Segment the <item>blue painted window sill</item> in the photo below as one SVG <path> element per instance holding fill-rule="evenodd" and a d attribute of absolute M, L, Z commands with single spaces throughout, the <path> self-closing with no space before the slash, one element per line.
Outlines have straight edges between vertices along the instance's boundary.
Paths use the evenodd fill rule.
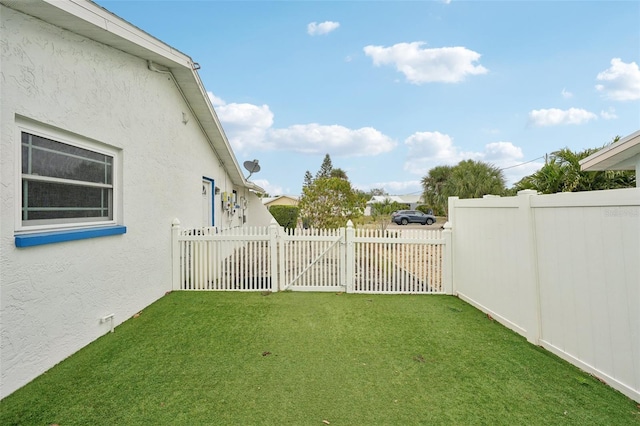
<path fill-rule="evenodd" d="M 20 235 L 15 235 L 15 243 L 16 247 L 26 247 L 49 244 L 70 241 L 92 238 L 123 234 L 126 233 L 126 226 L 113 226 L 82 229 L 46 232 Z"/>

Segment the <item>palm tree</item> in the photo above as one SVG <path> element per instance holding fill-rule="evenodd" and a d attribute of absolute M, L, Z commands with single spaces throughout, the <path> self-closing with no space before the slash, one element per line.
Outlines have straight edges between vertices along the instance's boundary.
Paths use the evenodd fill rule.
<path fill-rule="evenodd" d="M 461 198 L 480 198 L 486 194 L 502 195 L 505 189 L 505 180 L 502 171 L 492 164 L 471 160 L 464 160 L 454 167 L 451 174 L 450 179 L 446 182 L 445 187 L 451 196 L 457 196 Z"/>
<path fill-rule="evenodd" d="M 535 173 L 524 178 L 515 185 L 515 190 L 528 189 L 533 189 L 546 194 L 561 192 L 573 192 L 634 187 L 636 177 L 634 171 L 608 171 L 586 172 L 582 171 L 579 162 L 600 149 L 593 148 L 573 153 L 568 147 L 551 153 L 549 162 Z M 619 138 L 615 138 L 612 143 L 616 143 Z"/>
<path fill-rule="evenodd" d="M 462 198 L 479 198 L 487 194 L 502 195 L 505 191 L 505 181 L 502 171 L 494 165 L 480 161 L 464 160 L 454 166 L 439 166 L 430 170 L 428 175 L 421 179 L 424 191 L 423 197 L 436 214 L 441 215 L 445 214 L 447 210 L 448 197 L 455 196 Z"/>
<path fill-rule="evenodd" d="M 423 187 L 423 198 L 426 204 L 428 204 L 430 208 L 432 208 L 437 215 L 442 215 L 446 213 L 445 208 L 447 201 L 447 195 L 443 193 L 443 189 L 446 182 L 451 176 L 452 166 L 438 166 L 433 168 L 429 171 L 428 175 L 422 178 L 421 183 Z"/>

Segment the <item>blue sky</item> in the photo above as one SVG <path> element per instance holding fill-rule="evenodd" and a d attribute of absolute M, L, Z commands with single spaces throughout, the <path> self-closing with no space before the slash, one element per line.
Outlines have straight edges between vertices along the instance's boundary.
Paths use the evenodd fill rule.
<path fill-rule="evenodd" d="M 395 195 L 421 193 L 420 179 L 433 167 L 469 159 L 486 161 L 504 169 L 508 186 L 542 166 L 544 155 L 565 147 L 575 150 L 598 147 L 640 129 L 640 2 L 636 1 L 248 1 L 96 1 L 100 5 L 185 54 L 201 65 L 199 73 L 240 164 L 247 160 L 259 159 L 262 170 L 250 178 L 273 195 L 300 195 L 305 170 L 316 174 L 326 153 L 331 156 L 333 167 L 345 170 L 353 186 L 364 191 L 380 187 Z"/>

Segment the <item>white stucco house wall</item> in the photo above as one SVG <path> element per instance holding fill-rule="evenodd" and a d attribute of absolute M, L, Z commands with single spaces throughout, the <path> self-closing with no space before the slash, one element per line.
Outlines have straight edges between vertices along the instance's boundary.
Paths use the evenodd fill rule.
<path fill-rule="evenodd" d="M 621 139 L 617 142 L 609 145 L 580 161 L 581 169 L 585 171 L 622 170 L 635 170 L 636 176 L 636 187 L 640 187 L 640 181 L 638 177 L 640 174 L 640 130 L 639 130 Z"/>
<path fill-rule="evenodd" d="M 272 217 L 252 191 L 265 191 L 246 180 L 228 143 L 191 58 L 87 0 L 0 0 L 0 399 L 9 394 L 141 310 L 171 290 L 171 223 L 178 217 L 183 227 L 268 225 Z"/>

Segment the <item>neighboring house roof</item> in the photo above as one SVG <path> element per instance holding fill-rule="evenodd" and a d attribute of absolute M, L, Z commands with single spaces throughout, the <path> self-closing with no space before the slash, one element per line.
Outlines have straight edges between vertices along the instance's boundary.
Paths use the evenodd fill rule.
<path fill-rule="evenodd" d="M 372 196 L 372 197 L 367 203 L 367 204 L 380 203 L 384 203 L 387 199 L 391 202 L 405 203 L 404 202 L 400 197 L 396 196 Z"/>
<path fill-rule="evenodd" d="M 262 198 L 262 203 L 267 206 L 272 205 L 282 204 L 289 205 L 297 205 L 298 201 L 299 201 L 298 197 L 285 195 L 274 197 L 266 197 Z"/>
<path fill-rule="evenodd" d="M 234 185 L 264 192 L 262 188 L 252 182 L 247 181 L 242 172 L 197 72 L 200 66 L 189 57 L 89 0 L 0 0 L 6 6 L 111 47 L 135 56 L 147 61 L 149 68 L 154 71 L 170 73 L 191 111 Z"/>
<path fill-rule="evenodd" d="M 634 133 L 623 138 L 616 142 L 609 145 L 586 158 L 580 161 L 581 169 L 585 171 L 620 170 L 636 170 L 637 175 L 640 168 L 640 129 Z"/>
<path fill-rule="evenodd" d="M 418 204 L 422 203 L 422 195 L 401 195 L 403 196 L 399 196 L 402 198 L 403 202 L 411 204 Z"/>
<path fill-rule="evenodd" d="M 386 195 L 384 196 L 374 196 L 366 203 L 369 204 L 378 203 L 382 203 L 388 200 L 391 202 L 411 204 L 417 204 L 421 202 L 421 195 L 399 195 L 401 196 L 393 195 Z"/>

